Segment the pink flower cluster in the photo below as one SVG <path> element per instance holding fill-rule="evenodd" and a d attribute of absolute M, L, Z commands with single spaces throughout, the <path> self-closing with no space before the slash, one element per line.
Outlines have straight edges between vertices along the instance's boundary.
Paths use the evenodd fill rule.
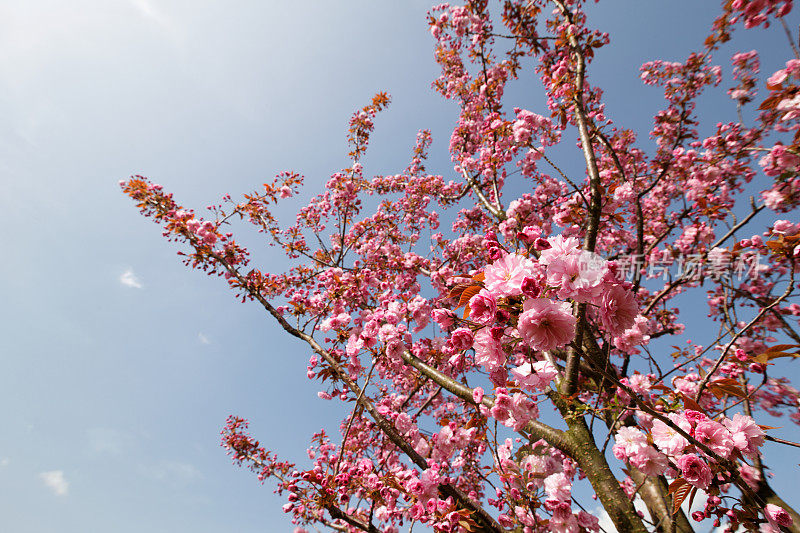
<path fill-rule="evenodd" d="M 533 351 L 548 351 L 564 347 L 574 338 L 576 323 L 570 302 L 591 303 L 593 316 L 612 337 L 622 337 L 637 323 L 638 305 L 632 292 L 615 278 L 606 260 L 579 248 L 577 239 L 560 235 L 546 240 L 539 239 L 542 250 L 537 261 L 518 253 L 502 253 L 498 259 L 484 268 L 483 288 L 469 300 L 470 320 L 481 328 L 475 336 L 476 360 L 491 372 L 503 366 L 502 343 L 504 332 L 491 329 L 504 309 L 513 313 L 516 308 L 519 312 L 515 331 L 509 332 L 510 338 L 518 337 Z M 460 338 L 467 334 L 461 328 L 453 332 L 450 343 L 454 349 L 465 349 L 474 343 Z M 523 297 L 521 309 L 512 302 L 514 297 Z M 441 326 L 444 315 L 439 311 L 439 318 L 434 318 Z"/>
<path fill-rule="evenodd" d="M 204 221 L 193 218 L 186 223 L 187 228 L 199 238 L 201 242 L 211 246 L 215 244 L 218 238 L 216 232 L 216 228 L 214 223 L 208 220 Z"/>
<path fill-rule="evenodd" d="M 493 417 L 500 423 L 517 431 L 521 430 L 526 426 L 528 422 L 539 417 L 539 411 L 537 406 L 528 396 L 521 392 L 517 392 L 510 396 L 505 388 L 500 387 L 495 390 L 495 397 L 494 406 L 489 410 L 481 404 L 481 409 L 484 415 Z"/>
<path fill-rule="evenodd" d="M 627 461 L 648 475 L 662 475 L 674 468 L 689 483 L 703 490 L 708 489 L 714 478 L 715 455 L 725 459 L 731 458 L 735 450 L 748 457 L 755 457 L 765 438 L 764 432 L 751 417 L 737 413 L 731 418 L 721 417 L 718 422 L 697 411 L 688 410 L 682 413 L 670 413 L 666 420 L 654 419 L 649 433 L 653 445 L 649 445 L 646 433 L 635 427 L 621 427 L 615 436 L 614 454 L 618 459 Z M 695 439 L 702 446 L 691 444 L 685 435 Z M 712 454 L 705 453 L 707 448 Z"/>

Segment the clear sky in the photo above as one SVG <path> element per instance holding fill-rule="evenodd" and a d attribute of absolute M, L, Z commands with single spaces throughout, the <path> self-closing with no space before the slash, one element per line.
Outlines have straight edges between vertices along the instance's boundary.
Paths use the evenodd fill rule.
<path fill-rule="evenodd" d="M 177 0 L 0 0 L 0 214 L 3 256 L 0 277 L 0 530 L 16 533 L 251 532 L 292 531 L 277 499 L 250 474 L 232 466 L 219 445 L 218 433 L 230 413 L 250 418 L 253 433 L 284 457 L 300 460 L 311 434 L 322 426 L 332 432 L 344 414 L 342 405 L 316 398 L 319 387 L 304 377 L 308 355 L 303 346 L 281 334 L 256 306 L 239 304 L 220 281 L 186 269 L 155 225 L 141 217 L 116 184 L 131 174 L 143 174 L 164 185 L 184 205 L 200 209 L 225 195 L 249 192 L 281 170 L 293 169 L 308 176 L 305 198 L 317 193 L 329 174 L 347 165 L 345 135 L 349 115 L 379 90 L 392 92 L 394 104 L 380 116 L 365 167 L 367 175 L 404 169 L 418 128 L 432 128 L 435 140 L 431 170 L 450 176 L 447 144 L 456 109 L 429 89 L 437 73 L 425 17 L 428 1 L 294 2 Z M 649 126 L 661 93 L 638 82 L 638 65 L 653 58 L 680 60 L 701 41 L 712 19 L 714 3 L 627 1 L 612 2 L 612 11 L 597 9 L 596 26 L 613 33 L 589 74 L 608 89 L 608 115 L 642 132 Z M 789 57 L 783 35 L 776 29 L 756 32 L 747 50 L 759 43 L 764 73 L 771 73 Z M 535 77 L 512 86 L 513 105 L 543 111 L 545 106 Z M 269 248 L 248 242 L 263 270 L 282 265 Z M 731 101 L 706 102 L 708 116 L 729 120 L 735 110 Z"/>

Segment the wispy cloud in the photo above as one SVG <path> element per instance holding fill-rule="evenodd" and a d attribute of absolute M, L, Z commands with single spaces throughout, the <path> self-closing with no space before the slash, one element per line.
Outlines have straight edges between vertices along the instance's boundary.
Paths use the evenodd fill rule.
<path fill-rule="evenodd" d="M 131 442 L 131 438 L 129 435 L 114 429 L 97 427 L 89 429 L 87 433 L 89 448 L 94 452 L 100 454 L 120 455 L 130 448 Z"/>
<path fill-rule="evenodd" d="M 205 335 L 201 332 L 199 333 L 198 334 L 198 339 L 201 343 L 206 345 L 211 344 L 211 340 Z"/>
<path fill-rule="evenodd" d="M 174 31 L 174 27 L 170 18 L 157 8 L 148 0 L 131 0 L 131 4 L 146 18 L 151 20 L 167 31 Z"/>
<path fill-rule="evenodd" d="M 133 269 L 128 269 L 120 275 L 119 280 L 120 283 L 126 286 L 139 289 L 143 288 L 142 284 L 138 278 L 132 270 Z"/>
<path fill-rule="evenodd" d="M 4 458 L 0 459 L 0 468 L 4 468 L 9 465 L 10 461 L 11 460 L 7 457 L 2 457 Z"/>
<path fill-rule="evenodd" d="M 149 477 L 163 483 L 167 483 L 174 487 L 182 487 L 197 481 L 203 477 L 201 471 L 192 464 L 179 461 L 167 460 L 163 460 L 155 464 L 143 468 L 143 472 Z"/>
<path fill-rule="evenodd" d="M 53 491 L 55 495 L 62 496 L 68 495 L 69 483 L 65 477 L 63 471 L 59 470 L 49 471 L 40 473 L 39 477 L 47 487 Z"/>

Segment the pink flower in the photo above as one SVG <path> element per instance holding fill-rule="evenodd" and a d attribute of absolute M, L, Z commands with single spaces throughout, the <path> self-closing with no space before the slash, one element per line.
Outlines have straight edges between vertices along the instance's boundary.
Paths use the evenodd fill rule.
<path fill-rule="evenodd" d="M 542 288 L 539 283 L 535 278 L 530 277 L 526 277 L 523 281 L 521 288 L 522 293 L 526 296 L 535 298 L 539 296 L 542 292 Z"/>
<path fill-rule="evenodd" d="M 600 526 L 598 517 L 581 510 L 577 515 L 578 525 L 587 530 L 587 531 L 596 532 L 600 531 Z"/>
<path fill-rule="evenodd" d="M 452 346 L 453 350 L 458 351 L 469 349 L 473 346 L 473 333 L 467 328 L 457 328 L 452 334 L 448 342 Z"/>
<path fill-rule="evenodd" d="M 395 425 L 402 434 L 407 434 L 414 426 L 413 422 L 410 416 L 406 413 L 402 411 L 397 417 L 395 421 Z"/>
<path fill-rule="evenodd" d="M 518 392 L 513 395 L 513 405 L 511 410 L 509 423 L 505 424 L 511 427 L 516 431 L 522 430 L 530 420 L 535 419 L 539 417 L 539 411 L 538 406 L 523 393 Z"/>
<path fill-rule="evenodd" d="M 575 336 L 576 319 L 571 313 L 570 305 L 565 302 L 555 302 L 548 299 L 541 298 L 526 300 L 523 306 L 523 312 L 519 317 L 517 328 L 523 340 L 534 350 L 551 350 L 568 344 Z"/>
<path fill-rule="evenodd" d="M 484 268 L 484 283 L 487 289 L 493 293 L 497 297 L 518 295 L 522 293 L 521 287 L 525 277 L 533 276 L 535 269 L 535 263 L 529 259 L 520 255 L 514 254 L 508 254 Z"/>
<path fill-rule="evenodd" d="M 646 475 L 661 475 L 667 470 L 669 463 L 666 456 L 650 446 L 646 446 L 638 450 L 638 452 L 630 456 L 630 463 Z"/>
<path fill-rule="evenodd" d="M 653 424 L 652 433 L 653 441 L 660 450 L 671 455 L 676 455 L 681 453 L 689 444 L 687 439 L 665 423 L 658 419 L 654 419 Z M 675 414 L 670 414 L 669 419 L 682 429 L 689 433 L 691 432 L 691 424 L 681 417 Z"/>
<path fill-rule="evenodd" d="M 440 481 L 440 477 L 438 474 L 438 470 L 430 468 L 421 473 L 419 477 L 419 483 L 414 486 L 416 494 L 421 502 L 426 503 L 429 499 L 437 497 L 438 488 Z"/>
<path fill-rule="evenodd" d="M 781 84 L 787 78 L 788 74 L 784 68 L 780 70 L 776 71 L 773 75 L 768 78 L 767 83 L 770 85 L 777 86 Z"/>
<path fill-rule="evenodd" d="M 613 336 L 617 336 L 622 335 L 625 331 L 633 326 L 638 313 L 638 306 L 632 292 L 620 285 L 613 285 L 612 287 L 606 288 L 601 297 L 601 304 L 599 313 L 601 321 L 606 330 Z"/>
<path fill-rule="evenodd" d="M 544 487 L 549 499 L 565 502 L 569 502 L 571 499 L 571 491 L 572 485 L 566 475 L 560 472 L 548 476 L 544 481 Z"/>
<path fill-rule="evenodd" d="M 494 295 L 486 289 L 481 289 L 479 293 L 475 294 L 469 301 L 470 314 L 470 318 L 475 321 L 485 325 L 493 323 L 497 310 L 497 304 Z"/>
<path fill-rule="evenodd" d="M 746 464 L 741 464 L 739 467 L 739 472 L 742 478 L 753 490 L 757 490 L 759 482 L 761 479 L 760 473 L 758 469 Z"/>
<path fill-rule="evenodd" d="M 628 329 L 620 336 L 616 336 L 613 341 L 615 346 L 622 351 L 630 353 L 639 353 L 635 346 L 641 344 L 647 344 L 650 338 L 648 334 L 650 330 L 648 320 L 639 314 L 634 320 L 634 325 Z"/>
<path fill-rule="evenodd" d="M 698 441 L 706 445 L 713 451 L 723 457 L 727 458 L 730 454 L 734 447 L 734 443 L 728 430 L 721 424 L 710 419 L 699 422 L 695 427 L 694 436 Z"/>
<path fill-rule="evenodd" d="M 552 500 L 548 499 L 545 506 L 552 511 L 552 517 L 548 525 L 549 531 L 556 533 L 572 533 L 578 530 L 577 520 L 571 509 L 571 502 Z"/>
<path fill-rule="evenodd" d="M 773 504 L 767 504 L 764 510 L 765 516 L 772 526 L 779 530 L 781 526 L 790 527 L 793 523 L 793 519 L 789 513 L 781 507 Z"/>
<path fill-rule="evenodd" d="M 559 257 L 552 258 L 547 266 L 547 280 L 549 284 L 558 287 L 558 296 L 564 298 L 572 298 L 580 302 L 587 302 L 595 300 L 601 296 L 603 287 L 601 283 L 607 271 L 607 262 L 598 256 L 586 251 L 580 251 Z"/>
<path fill-rule="evenodd" d="M 708 417 L 704 414 L 700 412 L 693 410 L 685 410 L 684 417 L 691 423 L 693 427 L 700 422 L 708 420 Z M 686 378 L 695 377 L 699 380 L 699 375 L 695 374 L 690 374 L 686 376 Z"/>
<path fill-rule="evenodd" d="M 485 392 L 484 394 L 484 389 L 481 387 L 476 387 L 473 391 L 473 399 L 475 403 L 479 404 L 482 402 Z"/>
<path fill-rule="evenodd" d="M 414 332 L 418 332 L 425 328 L 430 321 L 431 311 L 430 305 L 426 299 L 418 295 L 410 301 L 409 301 L 407 306 L 408 310 L 416 324 L 412 331 Z"/>
<path fill-rule="evenodd" d="M 566 298 L 571 298 L 581 302 L 587 302 L 595 299 L 600 296 L 602 289 L 600 285 L 608 269 L 608 261 L 595 254 L 578 248 L 578 240 L 573 237 L 565 238 L 561 235 L 547 240 L 551 247 L 541 252 L 539 263 L 547 266 L 547 280 L 549 284 L 557 287 L 559 297 Z"/>
<path fill-rule="evenodd" d="M 544 390 L 558 373 L 557 370 L 549 361 L 543 360 L 533 364 L 529 363 L 525 363 L 511 370 L 513 376 L 524 388 L 538 390 Z"/>
<path fill-rule="evenodd" d="M 689 441 L 679 433 L 660 420 L 656 419 L 653 422 L 653 441 L 660 450 L 671 455 L 678 455 L 689 445 Z M 692 425 L 681 417 L 675 414 L 670 414 L 668 418 L 687 433 L 692 432 Z"/>
<path fill-rule="evenodd" d="M 491 373 L 498 369 L 504 367 L 506 356 L 502 349 L 501 343 L 494 339 L 488 328 L 483 328 L 475 334 L 473 346 L 475 351 L 475 359 L 477 364 L 483 365 L 487 372 Z"/>
<path fill-rule="evenodd" d="M 692 454 L 682 456 L 678 460 L 678 465 L 681 470 L 684 479 L 691 484 L 704 490 L 707 489 L 713 477 L 711 470 L 707 464 L 696 455 Z"/>
<path fill-rule="evenodd" d="M 625 426 L 620 428 L 614 436 L 615 443 L 612 449 L 614 456 L 621 460 L 625 460 L 638 453 L 648 446 L 645 434 L 640 430 L 634 427 L 629 427 Z"/>
<path fill-rule="evenodd" d="M 452 311 L 445 309 L 434 309 L 432 312 L 433 319 L 443 330 L 448 328 L 453 325 L 454 321 L 454 316 Z"/>
<path fill-rule="evenodd" d="M 542 250 L 539 261 L 542 264 L 548 265 L 553 260 L 568 255 L 574 254 L 578 252 L 579 241 L 574 237 L 570 237 L 564 238 L 563 235 L 559 235 L 547 239 L 547 243 L 549 244 L 549 248 Z"/>
<path fill-rule="evenodd" d="M 759 447 L 763 445 L 765 437 L 765 433 L 755 422 L 751 417 L 736 413 L 732 419 L 725 419 L 723 422 L 724 426 L 730 431 L 734 446 L 743 453 L 751 457 L 756 455 Z"/>

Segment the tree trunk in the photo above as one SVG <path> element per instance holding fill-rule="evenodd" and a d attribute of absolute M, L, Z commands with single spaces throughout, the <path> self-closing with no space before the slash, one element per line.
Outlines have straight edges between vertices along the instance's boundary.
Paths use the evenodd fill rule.
<path fill-rule="evenodd" d="M 653 520 L 657 524 L 655 531 L 659 533 L 668 533 L 672 532 L 685 533 L 693 533 L 694 529 L 682 509 L 673 515 L 671 499 L 668 495 L 668 485 L 662 476 L 647 476 L 634 467 L 630 467 L 631 477 L 636 484 L 641 487 L 639 492 Z"/>
<path fill-rule="evenodd" d="M 573 449 L 570 454 L 572 458 L 576 460 L 592 485 L 602 505 L 619 532 L 632 533 L 644 533 L 648 531 L 634 507 L 632 502 L 625 493 L 611 470 L 605 457 L 598 448 L 584 418 L 567 418 L 569 429 L 567 433 L 567 437 Z"/>

